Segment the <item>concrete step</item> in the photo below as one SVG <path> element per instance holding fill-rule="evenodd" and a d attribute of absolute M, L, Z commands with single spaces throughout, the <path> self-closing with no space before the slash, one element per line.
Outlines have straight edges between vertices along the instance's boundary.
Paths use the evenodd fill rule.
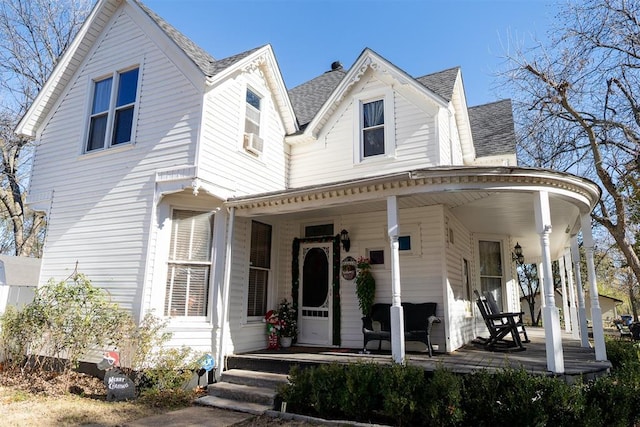
<path fill-rule="evenodd" d="M 226 382 L 219 382 L 208 386 L 208 395 L 233 400 L 254 403 L 256 403 L 273 407 L 275 395 L 276 393 L 274 389 L 270 388 L 261 387 L 230 383 Z"/>
<path fill-rule="evenodd" d="M 288 383 L 288 376 L 283 374 L 236 369 L 230 369 L 222 373 L 221 382 L 225 382 L 244 385 L 268 388 L 276 390 L 279 385 Z"/>
<path fill-rule="evenodd" d="M 235 411 L 248 413 L 256 415 L 262 415 L 265 411 L 273 409 L 272 406 L 250 402 L 246 402 L 208 395 L 197 399 L 195 403 L 199 405 L 208 406 Z"/>

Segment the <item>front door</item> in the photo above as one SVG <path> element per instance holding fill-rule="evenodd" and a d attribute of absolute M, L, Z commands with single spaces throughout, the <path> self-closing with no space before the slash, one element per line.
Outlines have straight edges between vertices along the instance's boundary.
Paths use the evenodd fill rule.
<path fill-rule="evenodd" d="M 299 326 L 298 342 L 302 344 L 331 345 L 332 300 L 333 242 L 301 243 L 299 255 L 300 275 L 300 288 L 298 300 Z"/>

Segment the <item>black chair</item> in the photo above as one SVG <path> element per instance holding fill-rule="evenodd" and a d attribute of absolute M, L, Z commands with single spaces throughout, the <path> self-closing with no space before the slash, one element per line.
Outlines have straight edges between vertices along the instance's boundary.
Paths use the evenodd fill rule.
<path fill-rule="evenodd" d="M 508 350 L 521 351 L 526 349 L 522 343 L 517 319 L 521 318 L 521 313 L 506 313 L 502 312 L 493 314 L 486 297 L 480 295 L 477 290 L 473 290 L 477 298 L 476 302 L 490 335 L 490 338 L 481 338 L 485 348 L 492 350 Z M 511 341 L 506 337 L 511 336 Z"/>
<path fill-rule="evenodd" d="M 482 293 L 486 299 L 489 309 L 489 313 L 493 315 L 503 314 L 507 316 L 511 316 L 513 315 L 520 334 L 525 338 L 520 340 L 524 343 L 530 343 L 523 320 L 524 312 L 520 312 L 502 313 L 492 293 L 487 291 Z M 507 323 L 508 321 L 506 317 L 503 317 L 503 323 Z"/>

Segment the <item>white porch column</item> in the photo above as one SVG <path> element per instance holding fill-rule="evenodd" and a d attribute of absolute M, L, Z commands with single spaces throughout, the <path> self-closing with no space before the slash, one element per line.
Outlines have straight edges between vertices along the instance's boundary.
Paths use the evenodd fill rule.
<path fill-rule="evenodd" d="M 559 313 L 555 303 L 552 268 L 551 261 L 549 237 L 552 228 L 551 223 L 548 192 L 540 191 L 535 199 L 534 207 L 535 211 L 536 228 L 540 236 L 541 245 L 542 261 L 544 276 L 543 282 L 544 300 L 544 306 L 542 310 L 545 333 L 545 337 L 547 361 L 547 366 L 548 370 L 554 373 L 564 373 L 564 361 L 561 337 L 561 330 L 559 318 Z"/>
<path fill-rule="evenodd" d="M 585 214 L 581 216 L 583 239 L 585 250 L 588 277 L 590 289 L 591 314 L 593 338 L 595 347 L 596 360 L 601 361 L 607 360 L 602 318 L 601 309 L 599 305 L 599 295 L 596 280 L 595 266 L 593 257 L 594 243 L 591 228 L 591 218 L 589 214 Z"/>
<path fill-rule="evenodd" d="M 403 308 L 401 304 L 401 287 L 399 257 L 399 245 L 398 241 L 399 233 L 398 210 L 396 196 L 389 196 L 387 199 L 387 214 L 388 234 L 390 242 L 391 258 L 392 294 L 392 305 L 390 310 L 392 355 L 394 363 L 405 364 L 404 318 L 403 315 Z"/>
<path fill-rule="evenodd" d="M 565 270 L 564 257 L 562 257 L 558 260 L 559 262 L 559 269 L 561 281 L 563 311 L 565 330 L 567 332 L 571 332 L 572 327 L 569 309 L 568 295 L 565 277 Z"/>
<path fill-rule="evenodd" d="M 229 294 L 231 277 L 233 233 L 235 217 L 235 208 L 231 206 L 227 221 L 228 226 L 226 236 L 225 261 L 225 265 L 222 292 L 222 301 L 221 308 L 216 317 L 217 326 L 220 330 L 219 339 L 217 343 L 216 380 L 219 380 L 225 365 L 225 342 L 227 338 L 228 325 Z M 220 303 L 217 307 L 220 308 Z"/>
<path fill-rule="evenodd" d="M 578 316 L 576 306 L 576 302 L 575 287 L 574 283 L 573 276 L 572 264 L 570 254 L 570 249 L 567 247 L 563 256 L 563 260 L 564 270 L 566 271 L 567 279 L 567 283 L 569 291 L 569 313 L 571 320 L 571 327 L 572 337 L 575 339 L 579 339 L 580 336 L 578 322 Z"/>
<path fill-rule="evenodd" d="M 590 346 L 588 338 L 588 332 L 585 299 L 580 268 L 580 254 L 578 244 L 577 236 L 573 236 L 571 240 L 571 254 L 573 265 L 573 269 L 576 279 L 576 286 L 578 298 L 578 316 L 581 345 L 584 348 L 589 348 Z"/>
<path fill-rule="evenodd" d="M 546 304 L 545 301 L 544 294 L 543 283 L 545 283 L 545 275 L 543 263 L 542 262 L 537 265 L 537 270 L 539 282 L 539 289 L 540 295 L 541 307 L 544 308 Z"/>

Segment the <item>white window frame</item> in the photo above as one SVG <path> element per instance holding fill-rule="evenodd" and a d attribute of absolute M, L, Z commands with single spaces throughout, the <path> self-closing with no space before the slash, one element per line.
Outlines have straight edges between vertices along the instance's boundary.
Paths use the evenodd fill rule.
<path fill-rule="evenodd" d="M 242 112 L 240 115 L 240 122 L 241 136 L 239 146 L 240 151 L 253 158 L 261 159 L 263 155 L 265 148 L 264 128 L 265 124 L 265 109 L 267 101 L 267 97 L 264 95 L 265 91 L 257 89 L 253 86 L 249 84 L 246 84 L 241 92 L 242 96 L 241 98 Z M 245 138 L 248 133 L 246 128 L 247 112 L 247 108 L 256 108 L 247 103 L 246 99 L 248 90 L 250 91 L 260 98 L 260 108 L 258 111 L 259 115 L 258 132 L 256 136 L 262 140 L 262 150 L 259 152 L 251 151 L 245 147 Z"/>
<path fill-rule="evenodd" d="M 247 323 L 263 322 L 264 315 L 250 316 L 248 315 L 250 270 L 253 268 L 267 271 L 266 296 L 266 304 L 265 309 L 269 307 L 271 300 L 270 296 L 273 286 L 274 268 L 273 270 L 275 252 L 274 254 L 274 243 L 275 227 L 273 224 L 258 220 L 250 220 L 248 225 L 247 248 L 248 248 L 246 261 L 247 269 L 247 278 L 245 287 L 244 308 L 242 315 Z M 251 267 L 251 241 L 253 225 L 254 221 L 267 225 L 271 227 L 271 244 L 269 249 L 270 253 L 270 263 L 269 267 Z"/>
<path fill-rule="evenodd" d="M 185 207 L 171 207 L 170 210 L 168 229 L 169 233 L 169 239 L 167 243 L 166 270 L 164 278 L 162 311 L 163 316 L 175 321 L 198 321 L 205 320 L 210 316 L 211 310 L 211 292 L 212 278 L 214 274 L 212 256 L 213 251 L 216 219 L 214 214 L 210 211 Z M 185 315 L 180 315 L 174 316 L 167 314 L 166 309 L 167 302 L 166 297 L 168 282 L 168 276 L 170 273 L 172 264 L 181 265 L 189 264 L 202 266 L 207 265 L 209 268 L 209 273 L 206 282 L 207 294 L 206 292 L 204 303 L 207 307 L 204 315 L 193 316 Z M 186 211 L 199 212 L 203 214 L 210 214 L 210 220 L 214 221 L 211 227 L 211 234 L 209 237 L 208 261 L 186 262 L 179 262 L 182 260 L 175 260 L 171 259 L 171 246 L 173 230 L 174 211 Z"/>
<path fill-rule="evenodd" d="M 353 139 L 354 145 L 353 150 L 354 156 L 353 160 L 354 164 L 364 164 L 374 162 L 387 160 L 395 158 L 395 149 L 396 145 L 395 140 L 395 102 L 394 93 L 392 88 L 387 88 L 380 91 L 369 91 L 361 94 L 353 101 L 354 127 L 354 135 Z M 368 103 L 378 101 L 383 100 L 384 106 L 384 153 L 379 155 L 364 157 L 363 138 L 363 106 Z"/>
<path fill-rule="evenodd" d="M 135 144 L 135 139 L 141 87 L 141 83 L 143 72 L 142 61 L 136 64 L 120 67 L 109 73 L 101 74 L 90 78 L 87 91 L 88 95 L 87 100 L 83 138 L 82 137 L 81 153 L 87 155 L 123 147 L 130 147 Z M 116 111 L 132 104 L 116 107 L 117 97 L 117 93 L 119 85 L 119 75 L 138 68 L 138 76 L 136 84 L 136 89 L 135 100 L 133 104 L 133 116 L 132 120 L 130 138 L 128 142 L 113 144 L 113 134 Z M 95 84 L 109 78 L 113 79 L 112 80 L 105 136 L 102 148 L 88 150 L 90 132 L 91 128 L 92 108 L 95 95 Z"/>
<path fill-rule="evenodd" d="M 503 237 L 488 235 L 480 235 L 476 237 L 475 249 L 477 252 L 477 262 L 475 266 L 476 270 L 475 276 L 477 279 L 477 290 L 482 294 L 482 277 L 493 278 L 500 278 L 501 282 L 500 289 L 501 293 L 501 297 L 498 303 L 504 309 L 507 305 L 507 287 L 508 273 L 507 268 L 509 268 L 510 262 L 506 262 L 505 241 Z M 481 241 L 499 243 L 500 247 L 500 260 L 502 268 L 502 276 L 498 276 L 482 275 L 481 268 L 481 262 L 480 243 Z"/>

